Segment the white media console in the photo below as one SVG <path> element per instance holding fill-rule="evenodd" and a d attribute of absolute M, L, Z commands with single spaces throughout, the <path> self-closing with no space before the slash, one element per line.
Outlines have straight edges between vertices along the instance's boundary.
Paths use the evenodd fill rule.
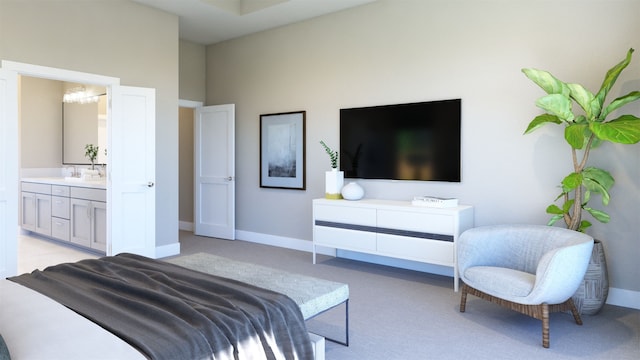
<path fill-rule="evenodd" d="M 400 201 L 367 199 L 356 201 L 321 199 L 313 199 L 313 263 L 316 263 L 316 246 L 346 250 L 451 267 L 454 271 L 454 290 L 458 292 L 458 278 L 456 254 L 456 242 L 460 234 L 474 225 L 474 214 L 472 206 L 462 205 L 446 208 L 425 207 L 412 205 L 410 201 Z"/>

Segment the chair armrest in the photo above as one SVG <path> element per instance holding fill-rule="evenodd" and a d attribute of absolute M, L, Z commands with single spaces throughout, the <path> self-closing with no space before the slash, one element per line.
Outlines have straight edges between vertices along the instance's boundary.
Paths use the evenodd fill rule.
<path fill-rule="evenodd" d="M 541 259 L 536 270 L 536 282 L 532 291 L 523 302 L 529 304 L 537 304 L 544 303 L 555 304 L 564 302 L 575 293 L 585 275 L 591 255 L 593 246 L 593 241 L 566 246 L 547 252 Z"/>

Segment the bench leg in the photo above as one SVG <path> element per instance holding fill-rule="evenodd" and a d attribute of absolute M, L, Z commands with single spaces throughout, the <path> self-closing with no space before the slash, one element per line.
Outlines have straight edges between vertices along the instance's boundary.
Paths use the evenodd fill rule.
<path fill-rule="evenodd" d="M 347 346 L 349 346 L 349 300 L 348 298 L 345 302 L 345 341 L 336 340 L 331 338 L 325 337 L 326 340 L 329 341 L 342 345 Z"/>

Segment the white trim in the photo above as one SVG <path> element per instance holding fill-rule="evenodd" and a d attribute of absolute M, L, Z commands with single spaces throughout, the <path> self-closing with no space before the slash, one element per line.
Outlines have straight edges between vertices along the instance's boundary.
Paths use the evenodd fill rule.
<path fill-rule="evenodd" d="M 94 74 L 62 69 L 43 66 L 4 60 L 1 60 L 1 67 L 3 68 L 15 71 L 19 74 L 22 75 L 61 81 L 74 82 L 88 84 L 92 84 L 105 86 L 116 85 L 120 85 L 120 79 L 118 78 Z"/>
<path fill-rule="evenodd" d="M 179 221 L 179 230 L 189 231 L 193 232 L 194 230 L 194 224 L 193 222 Z"/>
<path fill-rule="evenodd" d="M 250 242 L 279 247 L 308 252 L 312 252 L 312 243 L 311 241 L 266 234 L 244 231 L 240 230 L 236 230 L 236 239 Z M 326 253 L 326 255 L 335 256 L 335 251 Z"/>
<path fill-rule="evenodd" d="M 203 105 L 203 103 L 204 102 L 179 99 L 178 105 L 179 107 L 190 108 L 196 108 L 204 106 Z"/>
<path fill-rule="evenodd" d="M 156 246 L 155 251 L 155 259 L 167 257 L 169 256 L 180 255 L 180 244 L 181 243 L 177 242 L 176 243 L 168 244 L 169 245 Z"/>
<path fill-rule="evenodd" d="M 640 310 L 640 291 L 634 291 L 625 289 L 613 288 L 610 287 L 607 299 L 606 304 L 625 307 L 636 309 Z"/>

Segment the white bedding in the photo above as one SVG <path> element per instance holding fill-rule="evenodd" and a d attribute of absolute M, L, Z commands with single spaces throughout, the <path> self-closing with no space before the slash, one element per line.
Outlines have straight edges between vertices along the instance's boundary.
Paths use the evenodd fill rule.
<path fill-rule="evenodd" d="M 37 292 L 5 279 L 0 279 L 0 331 L 10 352 L 12 359 L 27 360 L 33 360 L 48 359 L 52 360 L 63 359 L 67 360 L 110 359 L 126 360 L 133 359 L 146 359 L 142 354 L 119 338 L 90 321 L 70 310 L 64 306 Z"/>

